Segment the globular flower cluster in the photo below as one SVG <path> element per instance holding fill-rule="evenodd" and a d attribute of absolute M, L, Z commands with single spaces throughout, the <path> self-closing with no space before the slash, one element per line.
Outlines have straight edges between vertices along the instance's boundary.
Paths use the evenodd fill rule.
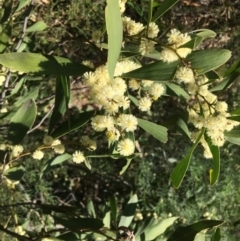
<path fill-rule="evenodd" d="M 209 91 L 209 82 L 208 78 L 204 75 L 200 75 L 195 77 L 193 72 L 191 68 L 185 67 L 180 67 L 177 71 L 175 76 L 177 80 L 175 80 L 179 83 L 183 82 L 185 85 L 188 92 L 192 97 L 193 105 L 188 107 L 189 116 L 189 120 L 199 131 L 192 134 L 192 140 L 195 141 L 200 133 L 202 128 L 206 128 L 206 135 L 210 138 L 213 145 L 221 147 L 225 141 L 224 132 L 232 130 L 236 126 L 240 123 L 234 121 L 227 118 L 231 115 L 227 112 L 228 108 L 227 103 L 223 101 L 219 101 L 216 95 L 215 95 Z M 207 158 L 212 158 L 212 155 L 208 145 L 203 135 L 200 141 L 204 149 L 204 156 Z"/>
<path fill-rule="evenodd" d="M 118 141 L 117 149 L 121 155 L 128 156 L 134 153 L 134 143 L 129 139 L 124 138 L 124 132 L 133 132 L 136 130 L 138 123 L 137 118 L 131 114 L 126 114 L 126 112 L 130 106 L 130 102 L 129 98 L 126 94 L 128 87 L 125 80 L 119 76 L 125 73 L 136 69 L 141 66 L 130 60 L 125 60 L 117 63 L 113 80 L 110 80 L 107 67 L 106 65 L 101 66 L 96 69 L 95 72 L 89 72 L 84 74 L 84 81 L 86 85 L 90 87 L 90 96 L 96 104 L 101 105 L 104 111 L 104 115 L 97 115 L 92 118 L 91 124 L 94 131 L 99 132 L 105 131 L 107 137 L 109 141 L 114 142 Z M 129 88 L 133 91 L 146 88 L 145 92 L 146 96 L 139 99 L 139 109 L 143 111 L 149 110 L 153 100 L 158 99 L 164 92 L 164 88 L 161 84 L 150 81 L 143 80 L 143 81 L 131 79 L 129 82 Z"/>
<path fill-rule="evenodd" d="M 185 44 L 191 40 L 191 37 L 187 34 L 186 33 L 184 34 L 180 32 L 180 31 L 176 29 L 172 29 L 167 35 L 167 46 L 165 47 L 163 47 L 163 49 L 160 53 L 160 59 L 165 62 L 173 62 L 179 59 L 179 57 L 184 58 L 192 52 L 192 49 L 190 48 L 184 47 L 180 47 Z"/>
<path fill-rule="evenodd" d="M 139 47 L 139 51 L 141 54 L 142 55 L 146 55 L 154 51 L 155 42 L 151 40 L 157 37 L 159 32 L 159 27 L 155 24 L 157 23 L 151 22 L 149 23 L 148 27 L 143 25 L 142 23 L 135 22 L 135 21 L 128 17 L 124 17 L 122 18 L 123 24 L 123 29 L 126 34 L 130 36 L 138 35 L 146 30 L 145 33 L 147 37 L 147 38 L 142 37 L 140 43 Z"/>

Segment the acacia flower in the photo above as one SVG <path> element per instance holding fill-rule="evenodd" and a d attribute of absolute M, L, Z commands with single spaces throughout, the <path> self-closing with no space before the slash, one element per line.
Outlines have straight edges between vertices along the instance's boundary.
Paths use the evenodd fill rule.
<path fill-rule="evenodd" d="M 44 136 L 43 140 L 43 144 L 47 146 L 52 145 L 52 144 L 54 140 L 51 136 L 47 135 L 45 136 Z"/>
<path fill-rule="evenodd" d="M 128 132 L 132 132 L 137 129 L 138 121 L 136 117 L 130 114 L 122 114 L 118 117 L 117 122 L 118 126 L 119 126 L 124 130 Z"/>
<path fill-rule="evenodd" d="M 148 36 L 149 38 L 153 38 L 157 37 L 158 33 L 159 33 L 159 29 L 157 25 L 153 22 L 150 22 L 148 28 Z"/>
<path fill-rule="evenodd" d="M 65 152 L 65 148 L 64 145 L 60 144 L 53 146 L 53 149 L 55 153 L 59 154 L 63 154 Z"/>
<path fill-rule="evenodd" d="M 128 156 L 133 154 L 134 152 L 135 147 L 133 141 L 127 138 L 128 139 L 125 139 L 119 142 L 117 146 L 117 149 L 119 153 L 123 156 Z"/>
<path fill-rule="evenodd" d="M 81 163 L 85 161 L 85 158 L 82 152 L 80 151 L 75 151 L 73 155 L 72 156 L 73 162 L 77 163 Z"/>
<path fill-rule="evenodd" d="M 32 157 L 37 160 L 41 160 L 44 156 L 44 154 L 41 150 L 37 150 L 33 152 Z"/>
<path fill-rule="evenodd" d="M 151 99 L 147 97 L 144 97 L 140 99 L 138 104 L 139 104 L 138 108 L 142 111 L 146 111 L 150 110 L 151 104 L 152 104 Z"/>
<path fill-rule="evenodd" d="M 23 151 L 24 150 L 22 145 L 16 145 L 12 147 L 12 153 L 13 157 L 16 157 L 20 155 Z"/>

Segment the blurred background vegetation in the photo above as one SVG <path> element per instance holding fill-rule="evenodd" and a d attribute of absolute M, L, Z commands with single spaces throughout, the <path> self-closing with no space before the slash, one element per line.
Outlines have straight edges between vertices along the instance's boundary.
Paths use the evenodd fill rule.
<path fill-rule="evenodd" d="M 221 173 L 218 183 L 213 187 L 209 187 L 208 172 L 212 164 L 210 160 L 203 159 L 201 147 L 198 147 L 193 157 L 186 177 L 178 190 L 174 189 L 169 180 L 170 175 L 175 165 L 185 154 L 191 143 L 184 137 L 170 130 L 168 144 L 162 144 L 141 131 L 137 133 L 138 146 L 141 156 L 134 159 L 128 170 L 123 176 L 118 175 L 126 160 L 98 159 L 92 161 L 92 170 L 71 164 L 61 166 L 49 172 L 39 181 L 38 174 L 43 168 L 45 163 L 40 161 L 34 162 L 29 158 L 24 159 L 26 167 L 28 171 L 23 180 L 15 189 L 10 189 L 4 184 L 0 184 L 0 206 L 18 202 L 39 202 L 51 204 L 73 204 L 85 210 L 89 198 L 95 203 L 96 212 L 101 216 L 104 205 L 112 195 L 116 195 L 120 206 L 125 204 L 132 193 L 137 193 L 140 200 L 138 209 L 144 218 L 150 215 L 157 215 L 161 218 L 173 216 L 181 216 L 180 223 L 189 224 L 202 219 L 216 219 L 225 221 L 222 230 L 223 240 L 240 240 L 240 188 L 239 184 L 240 166 L 240 150 L 239 146 L 227 143 L 221 150 L 222 162 Z M 38 0 L 30 18 L 31 23 L 42 19 L 49 26 L 45 31 L 27 37 L 28 51 L 63 56 L 75 61 L 92 60 L 96 66 L 101 64 L 104 58 L 89 41 L 94 30 L 104 30 L 104 16 L 105 0 Z M 217 38 L 203 42 L 202 48 L 226 48 L 231 50 L 233 56 L 229 64 L 233 63 L 240 55 L 240 2 L 236 0 L 183 0 L 178 3 L 157 22 L 161 30 L 160 37 L 164 37 L 170 29 L 176 28 L 183 32 L 189 32 L 196 29 L 206 28 L 216 31 Z M 26 216 L 31 216 L 32 224 L 42 222 L 46 224 L 51 221 L 40 218 L 39 213 L 29 206 L 18 206 L 10 208 L 0 208 L 1 224 L 5 225 L 14 221 L 8 218 L 13 213 L 17 213 L 18 223 L 24 222 Z M 181 103 L 168 97 L 161 99 L 160 103 L 155 104 L 153 111 L 147 118 L 156 120 L 159 124 L 172 114 L 175 105 L 181 105 Z M 139 22 L 146 23 L 148 0 L 128 0 L 125 15 L 129 16 Z M 72 96 L 72 111 L 83 110 L 88 105 L 92 108 L 85 91 L 81 91 L 81 79 L 77 77 L 74 81 Z M 235 84 L 222 96 L 232 108 L 240 103 L 239 84 Z M 45 132 L 39 129 L 39 135 L 30 136 L 28 145 L 40 143 Z M 21 16 L 15 24 L 14 35 L 21 33 L 22 21 Z M 50 90 L 46 89 L 42 96 L 45 98 L 52 94 L 53 84 L 49 78 Z M 0 232 L 0 240 L 8 240 L 6 235 Z"/>

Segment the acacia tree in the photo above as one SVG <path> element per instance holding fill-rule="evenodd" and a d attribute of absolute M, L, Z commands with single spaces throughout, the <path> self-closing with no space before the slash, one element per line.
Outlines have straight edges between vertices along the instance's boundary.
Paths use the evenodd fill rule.
<path fill-rule="evenodd" d="M 102 30 L 94 31 L 90 41 L 101 53 L 107 53 L 107 63 L 95 65 L 88 61 L 80 64 L 63 57 L 28 52 L 25 42 L 27 33 L 44 30 L 47 26 L 42 20 L 27 28 L 27 21 L 34 5 L 29 1 L 20 1 L 16 4 L 6 0 L 2 6 L 1 28 L 0 62 L 2 66 L 1 123 L 5 136 L 1 138 L 2 164 L 2 179 L 12 188 L 20 181 L 26 171 L 24 161 L 27 157 L 44 162 L 45 166 L 39 174 L 39 179 L 57 165 L 71 162 L 91 168 L 91 159 L 110 157 L 114 159 L 126 158 L 127 162 L 122 168 L 121 175 L 126 171 L 132 160 L 140 154 L 135 147 L 135 133 L 139 127 L 161 142 L 167 143 L 169 127 L 174 126 L 175 130 L 193 142 L 186 155 L 175 167 L 171 175 L 171 180 L 175 189 L 179 187 L 187 171 L 191 157 L 196 147 L 201 143 L 204 157 L 212 159 L 214 163 L 209 171 L 210 184 L 214 185 L 218 181 L 220 170 L 220 149 L 227 140 L 239 145 L 239 129 L 233 129 L 240 124 L 239 108 L 229 113 L 227 102 L 218 99 L 218 92 L 227 89 L 239 75 L 239 60 L 222 75 L 216 70 L 230 59 L 231 51 L 224 49 L 214 49 L 198 50 L 203 40 L 217 36 L 212 30 L 200 29 L 185 34 L 176 29 L 172 29 L 163 37 L 159 39 L 159 28 L 156 21 L 179 0 L 165 0 L 160 5 L 150 0 L 147 22 L 143 24 L 124 15 L 126 0 L 108 0 L 105 9 L 105 25 Z M 109 211 L 102 220 L 95 218 L 85 218 L 67 213 L 62 216 L 54 215 L 62 212 L 57 206 L 37 205 L 41 209 L 53 209 L 52 222 L 61 225 L 59 229 L 53 229 L 36 233 L 28 229 L 26 225 L 16 225 L 15 231 L 11 231 L 1 226 L 1 230 L 21 240 L 52 240 L 56 238 L 63 240 L 79 240 L 95 232 L 105 238 L 129 240 L 138 239 L 144 234 L 146 240 L 152 240 L 164 232 L 178 217 L 174 217 L 163 221 L 147 221 L 134 234 L 128 228 L 131 224 L 138 200 L 135 194 L 131 199 L 118 224 L 117 222 L 116 200 L 112 199 L 109 204 L 115 229 L 112 229 Z M 89 97 L 98 109 L 69 115 L 69 105 L 73 76 L 81 76 L 83 85 L 88 89 Z M 184 103 L 178 112 L 163 123 L 152 123 L 148 118 L 151 114 L 151 107 L 167 96 L 178 98 Z M 190 225 L 184 230 L 178 230 L 167 240 L 179 240 L 179 232 L 186 232 L 189 240 L 193 240 L 198 231 L 220 225 L 221 221 L 209 220 Z M 48 111 L 41 106 L 42 92 L 50 75 L 55 80 L 54 103 L 48 107 Z M 12 38 L 12 19 L 20 17 L 24 7 L 27 7 L 22 34 L 18 41 Z M 40 144 L 28 145 L 29 141 L 39 128 L 45 128 Z M 104 144 L 108 148 L 108 153 L 102 154 L 98 143 Z M 219 240 L 220 232 L 217 228 L 211 240 Z M 66 211 L 75 211 L 74 207 L 64 207 Z M 32 84 L 32 81 L 41 81 L 41 84 Z M 78 131 L 85 134 L 78 138 Z M 9 92 L 9 86 L 14 88 Z"/>

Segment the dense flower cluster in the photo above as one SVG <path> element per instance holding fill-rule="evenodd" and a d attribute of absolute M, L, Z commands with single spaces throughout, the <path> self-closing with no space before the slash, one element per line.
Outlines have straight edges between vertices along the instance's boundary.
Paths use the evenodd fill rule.
<path fill-rule="evenodd" d="M 94 131 L 99 132 L 105 131 L 108 140 L 112 142 L 119 141 L 117 149 L 121 155 L 127 156 L 134 153 L 134 143 L 129 139 L 124 139 L 124 132 L 133 132 L 136 130 L 138 123 L 137 118 L 131 114 L 127 114 L 125 113 L 130 106 L 130 101 L 128 96 L 126 93 L 129 87 L 132 91 L 141 90 L 144 94 L 144 96 L 139 96 L 138 107 L 141 111 L 147 111 L 150 109 L 152 102 L 156 100 L 164 93 L 165 90 L 162 84 L 146 80 L 141 80 L 143 81 L 133 79 L 129 80 L 129 84 L 127 85 L 125 80 L 119 76 L 125 73 L 136 69 L 141 66 L 130 60 L 125 60 L 117 63 L 113 80 L 110 80 L 106 64 L 95 69 L 95 72 L 88 72 L 84 74 L 84 81 L 86 85 L 90 87 L 90 95 L 96 104 L 101 105 L 104 111 L 104 115 L 96 115 L 92 120 L 91 124 Z"/>
<path fill-rule="evenodd" d="M 228 119 L 230 115 L 227 111 L 228 110 L 228 106 L 226 102 L 218 100 L 217 96 L 210 92 L 208 88 L 209 86 L 209 82 L 208 78 L 204 75 L 194 77 L 194 73 L 190 68 L 186 67 L 180 67 L 177 71 L 175 76 L 177 80 L 176 81 L 180 83 L 183 82 L 185 85 L 188 92 L 192 97 L 192 100 L 195 100 L 193 105 L 188 108 L 189 116 L 189 120 L 199 131 L 192 134 L 192 140 L 195 141 L 200 133 L 202 128 L 205 128 L 207 136 L 210 138 L 213 145 L 221 147 L 225 141 L 224 132 L 232 130 L 236 126 L 240 124 L 235 121 Z M 204 149 L 204 156 L 207 158 L 211 158 L 212 156 L 208 145 L 203 135 L 200 141 Z"/>
<path fill-rule="evenodd" d="M 160 59 L 165 62 L 173 62 L 179 59 L 179 55 L 182 58 L 184 58 L 189 54 L 193 51 L 192 50 L 191 48 L 184 47 L 180 47 L 191 40 L 191 37 L 187 34 L 186 33 L 184 34 L 179 31 L 176 29 L 172 29 L 167 35 L 167 46 L 165 47 L 163 47 L 163 49 L 160 54 Z"/>

